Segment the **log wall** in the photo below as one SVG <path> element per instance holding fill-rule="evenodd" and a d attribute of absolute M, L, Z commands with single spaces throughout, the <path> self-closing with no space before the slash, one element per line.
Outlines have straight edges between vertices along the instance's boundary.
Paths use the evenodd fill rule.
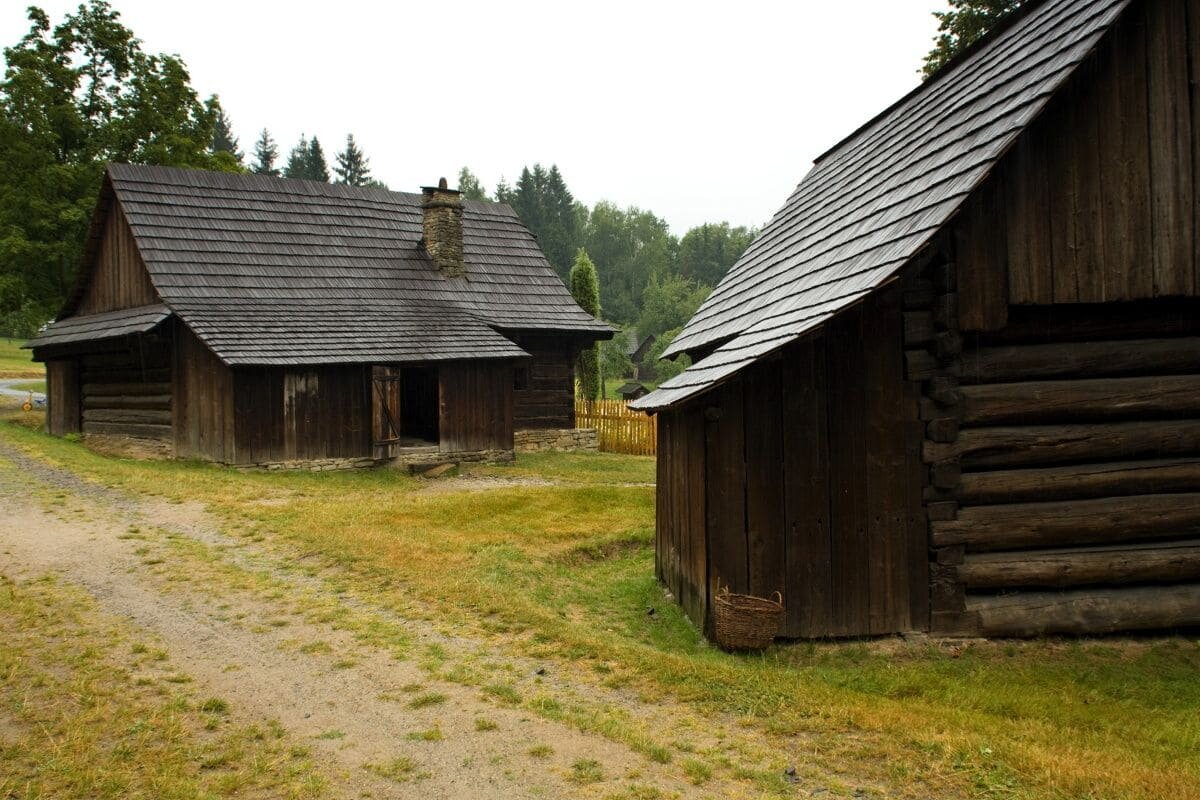
<path fill-rule="evenodd" d="M 173 342 L 172 331 L 168 328 L 160 332 L 132 337 L 122 341 L 121 346 L 98 352 L 84 353 L 78 357 L 81 430 L 84 434 L 99 434 L 171 441 L 173 437 L 172 426 L 172 384 L 171 365 Z"/>
<path fill-rule="evenodd" d="M 1144 302 L 1009 308 L 1003 328 L 993 332 L 947 332 L 962 344 L 958 356 L 939 358 L 928 345 L 918 348 L 935 364 L 920 404 L 927 431 L 921 452 L 932 476 L 926 492 L 934 557 L 932 572 L 933 629 L 937 632 L 992 635 L 1082 634 L 1200 624 L 1200 377 L 1200 301 L 1157 300 Z M 940 267 L 948 294 L 954 294 L 953 278 L 970 274 L 978 249 L 958 248 L 959 267 Z M 921 344 L 907 326 L 908 347 Z"/>
<path fill-rule="evenodd" d="M 1163 297 L 1200 296 L 1200 238 L 1197 234 L 1200 209 L 1195 175 L 1200 165 L 1200 96 L 1190 90 L 1189 70 L 1200 70 L 1200 0 L 1156 0 L 1136 3 L 1018 141 L 994 173 L 989 185 L 966 205 L 959 231 L 959 260 L 973 267 L 961 275 L 961 328 L 970 331 L 995 331 L 1005 327 L 1008 305 L 1056 305 L 1131 301 Z"/>
<path fill-rule="evenodd" d="M 709 601 L 719 586 L 765 597 L 778 590 L 784 597 L 786 620 L 781 635 L 791 637 L 854 636 L 927 628 L 928 620 L 927 530 L 921 496 L 924 478 L 920 463 L 921 426 L 918 417 L 918 384 L 905 380 L 902 351 L 896 344 L 902 330 L 902 289 L 895 284 L 830 322 L 822 335 L 789 346 L 775 359 L 762 362 L 697 400 L 660 414 L 658 440 L 657 574 L 697 624 L 707 625 Z"/>
<path fill-rule="evenodd" d="M 521 335 L 513 338 L 517 344 L 531 354 L 532 358 L 515 365 L 511 385 L 515 429 L 558 429 L 575 427 L 574 406 L 574 362 L 578 347 L 577 341 L 568 336 Z"/>

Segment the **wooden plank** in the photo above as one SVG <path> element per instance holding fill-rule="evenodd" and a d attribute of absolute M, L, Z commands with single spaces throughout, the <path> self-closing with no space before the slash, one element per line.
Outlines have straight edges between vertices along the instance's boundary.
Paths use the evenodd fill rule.
<path fill-rule="evenodd" d="M 118 422 L 141 423 L 170 426 L 172 420 L 171 411 L 167 409 L 85 409 L 82 413 L 83 422 Z"/>
<path fill-rule="evenodd" d="M 1051 547 L 1078 544 L 1129 541 L 1151 538 L 1178 538 L 1200 534 L 1200 492 L 1133 496 L 1072 501 L 965 507 L 960 509 L 956 520 L 931 523 L 934 545 L 938 547 L 962 544 L 970 551 L 1008 550 L 1035 547 Z"/>
<path fill-rule="evenodd" d="M 859 305 L 844 312 L 830 324 L 827 342 L 827 373 L 829 377 L 830 456 L 833 612 L 833 634 L 838 635 L 864 635 L 870 632 L 870 555 L 866 494 L 862 471 L 867 456 L 864 372 L 865 364 L 863 348 L 863 307 Z"/>
<path fill-rule="evenodd" d="M 928 522 L 923 497 L 927 474 L 921 462 L 921 451 L 924 427 L 920 419 L 919 406 L 921 395 L 921 384 L 904 382 L 904 401 L 901 407 L 902 425 L 905 436 L 905 495 L 909 596 L 909 623 L 913 630 L 928 630 L 930 622 L 929 544 Z"/>
<path fill-rule="evenodd" d="M 1186 30 L 1187 22 L 1183 0 L 1159 0 L 1145 5 L 1147 25 L 1149 140 L 1153 237 L 1153 269 L 1155 296 L 1186 296 L 1194 294 L 1193 183 L 1191 112 L 1189 97 Z"/>
<path fill-rule="evenodd" d="M 686 507 L 680 523 L 687 531 L 687 561 L 684 566 L 690 601 L 689 615 L 701 629 L 707 624 L 709 603 L 708 588 L 708 548 L 706 524 L 705 487 L 707 478 L 705 456 L 705 424 L 702 403 L 693 403 L 682 415 L 683 429 L 680 433 L 686 444 L 687 458 L 684 472 L 680 477 L 682 486 L 686 491 Z"/>
<path fill-rule="evenodd" d="M 961 503 L 969 505 L 997 504 L 1052 500 L 1083 499 L 1168 492 L 1200 492 L 1200 457 L 1074 465 L 1035 469 L 1022 469 L 967 473 L 961 476 L 957 495 Z"/>
<path fill-rule="evenodd" d="M 1073 98 L 1069 86 L 1044 111 L 1039 121 L 1046 131 L 1044 165 L 1048 187 L 1048 207 L 1050 223 L 1050 246 L 1052 262 L 1052 302 L 1056 304 L 1078 303 L 1077 273 L 1074 254 L 1078 245 L 1074 217 L 1075 208 L 1072 194 L 1075 184 L 1074 171 L 1077 167 L 1070 127 L 1069 109 Z"/>
<path fill-rule="evenodd" d="M 1008 292 L 1007 235 L 1005 231 L 1004 170 L 996 170 L 968 203 L 963 220 L 955 229 L 958 270 L 958 327 L 966 331 L 984 331 L 1002 328 L 1007 318 Z"/>
<path fill-rule="evenodd" d="M 1052 224 L 1050 206 L 1050 192 L 1045 161 L 1048 134 L 1046 125 L 1037 122 L 1019 138 L 1010 158 L 1007 174 L 1009 190 L 1006 194 L 1007 204 L 1005 209 L 1007 241 L 1009 302 L 1015 304 L 1048 304 L 1053 302 L 1053 287 Z"/>
<path fill-rule="evenodd" d="M 48 408 L 47 413 L 47 429 L 50 434 L 61 436 L 81 431 L 81 399 L 78 362 L 73 359 L 46 361 L 46 375 Z"/>
<path fill-rule="evenodd" d="M 1024 466 L 1035 466 L 1087 461 L 1108 461 L 1137 458 L 1161 458 L 1200 454 L 1200 420 L 1165 421 L 964 429 L 956 442 L 947 444 L 926 442 L 923 447 L 923 459 L 932 464 L 960 459 L 963 467 L 970 470 Z"/>
<path fill-rule="evenodd" d="M 1200 294 L 1200 99 L 1196 93 L 1196 87 L 1200 86 L 1200 0 L 1186 0 L 1185 7 L 1187 17 L 1188 43 L 1189 84 L 1193 87 L 1191 107 L 1192 203 L 1193 247 L 1193 294 Z"/>
<path fill-rule="evenodd" d="M 957 578 L 969 589 L 999 589 L 1037 587 L 1065 587 L 1106 584 L 1115 585 L 1135 583 L 1174 583 L 1200 580 L 1200 539 L 1186 541 L 1067 549 L 968 554 L 957 570 Z"/>
<path fill-rule="evenodd" d="M 1105 239 L 1103 226 L 1101 178 L 1102 165 L 1099 144 L 1101 123 L 1098 113 L 1098 103 L 1102 94 L 1098 81 L 1100 70 L 1097 58 L 1093 57 L 1084 60 L 1077 68 L 1071 80 L 1077 90 L 1072 92 L 1069 116 L 1074 161 L 1071 173 L 1073 184 L 1071 193 L 1074 209 L 1075 245 L 1074 258 L 1078 299 L 1080 303 L 1104 302 L 1106 298 L 1103 264 Z"/>
<path fill-rule="evenodd" d="M 1200 415 L 1200 375 L 1155 376 L 985 384 L 962 387 L 963 401 L 961 421 L 965 425 L 991 425 L 1013 423 L 1035 424 L 1057 422 L 1156 418 Z"/>
<path fill-rule="evenodd" d="M 783 425 L 779 362 L 769 361 L 752 366 L 745 373 L 744 408 L 745 412 L 746 517 L 749 590 L 754 596 L 771 597 L 775 591 L 784 596 L 786 589 L 784 572 L 786 565 L 783 483 L 782 429 Z"/>
<path fill-rule="evenodd" d="M 172 433 L 170 425 L 166 424 L 99 422 L 84 421 L 82 425 L 82 433 L 165 440 L 170 440 Z"/>
<path fill-rule="evenodd" d="M 990 636 L 1032 637 L 1053 634 L 1092 635 L 1135 630 L 1152 630 L 1191 627 L 1200 624 L 1200 583 L 1172 586 L 1006 594 L 967 598 L 967 613 L 978 617 L 980 634 Z"/>
<path fill-rule="evenodd" d="M 740 378 L 730 381 L 712 393 L 715 404 L 710 406 L 719 413 L 709 415 L 706 427 L 706 461 L 709 491 L 706 496 L 706 522 L 709 557 L 710 597 L 718 590 L 718 585 L 727 586 L 735 593 L 747 593 L 749 588 L 747 542 L 745 524 L 745 479 L 743 397 L 743 386 Z"/>
<path fill-rule="evenodd" d="M 785 522 L 788 535 L 786 547 L 786 620 L 783 633 L 788 636 L 814 637 L 833 634 L 830 510 L 830 491 L 826 364 L 824 338 L 813 337 L 794 344 L 781 363 L 782 398 L 786 423 L 783 430 L 784 442 Z"/>
<path fill-rule="evenodd" d="M 969 348 L 963 353 L 962 383 L 992 383 L 1062 377 L 1094 378 L 1151 372 L 1159 375 L 1180 372 L 1195 372 L 1200 366 L 1200 337 L 1057 343 L 1036 345 L 1012 345 L 993 347 Z"/>
<path fill-rule="evenodd" d="M 1102 189 L 1101 206 L 1103 237 L 1103 299 L 1109 302 L 1153 297 L 1153 270 L 1146 267 L 1153 263 L 1149 159 L 1145 26 L 1137 16 L 1127 15 L 1108 36 L 1108 44 L 1102 49 L 1097 108 L 1101 121 L 1098 132 L 1102 157 L 1100 176 Z"/>

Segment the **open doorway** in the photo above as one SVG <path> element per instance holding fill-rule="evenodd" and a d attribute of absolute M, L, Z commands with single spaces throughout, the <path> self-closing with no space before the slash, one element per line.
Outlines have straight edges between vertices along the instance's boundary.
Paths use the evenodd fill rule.
<path fill-rule="evenodd" d="M 439 444 L 439 396 L 437 367 L 403 367 L 400 371 L 400 447 L 435 445 Z"/>

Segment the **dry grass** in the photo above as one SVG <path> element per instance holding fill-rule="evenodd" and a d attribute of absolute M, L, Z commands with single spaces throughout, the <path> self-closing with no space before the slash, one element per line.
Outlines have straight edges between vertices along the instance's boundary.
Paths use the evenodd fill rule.
<path fill-rule="evenodd" d="M 0 750 L 0 797 L 176 798 L 219 797 L 322 797 L 326 787 L 308 759 L 290 753 L 284 733 L 279 727 L 260 728 L 231 722 L 229 704 L 218 698 L 198 699 L 169 678 L 176 675 L 163 654 L 134 639 L 124 624 L 102 617 L 84 592 L 50 578 L 16 582 L 0 577 Z"/>
<path fill-rule="evenodd" d="M 1062 640 L 946 646 L 923 642 L 815 643 L 776 647 L 761 656 L 728 656 L 707 647 L 653 580 L 653 461 L 606 455 L 523 457 L 515 468 L 476 468 L 479 474 L 526 475 L 551 481 L 549 486 L 508 486 L 468 493 L 428 493 L 399 473 L 241 474 L 194 464 L 116 461 L 15 426 L 0 426 L 0 435 L 48 460 L 131 491 L 204 501 L 237 532 L 283 552 L 303 552 L 312 568 L 336 574 L 348 591 L 411 614 L 432 614 L 438 622 L 591 681 L 652 699 L 667 696 L 709 719 L 735 720 L 770 746 L 809 753 L 810 763 L 796 764 L 804 780 L 826 780 L 831 771 L 864 776 L 895 796 L 971 796 L 989 798 L 1200 798 L 1200 680 L 1200 644 L 1193 638 Z M 671 759 L 666 743 L 645 736 L 619 716 L 530 694 L 494 677 L 480 676 L 436 653 L 427 656 L 431 670 L 459 669 L 458 680 L 477 683 L 486 695 L 627 743 L 657 762 Z M 695 748 L 678 768 L 693 783 L 732 777 L 753 782 L 764 796 L 794 793 L 781 777 L 787 762 L 731 745 Z M 398 780 L 410 779 L 413 770 L 384 770 Z"/>

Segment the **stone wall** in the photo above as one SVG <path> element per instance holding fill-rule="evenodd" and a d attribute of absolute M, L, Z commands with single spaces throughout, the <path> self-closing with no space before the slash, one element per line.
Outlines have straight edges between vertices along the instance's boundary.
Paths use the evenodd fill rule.
<path fill-rule="evenodd" d="M 435 465 L 449 463 L 508 463 L 514 461 L 514 452 L 510 450 L 493 450 L 446 452 L 432 447 L 415 449 L 408 452 L 401 450 L 400 454 L 384 463 L 396 466 L 416 466 Z"/>
<path fill-rule="evenodd" d="M 266 462 L 255 464 L 240 464 L 235 466 L 239 471 L 251 470 L 264 470 L 277 471 L 277 470 L 318 472 L 323 471 L 334 471 L 369 468 L 381 463 L 369 457 L 358 457 L 356 458 L 334 458 L 310 460 L 272 462 Z"/>
<path fill-rule="evenodd" d="M 597 431 L 591 428 L 570 428 L 566 429 L 523 430 L 514 432 L 514 448 L 516 452 L 540 452 L 544 451 L 563 452 L 595 452 L 599 450 L 599 443 Z"/>

